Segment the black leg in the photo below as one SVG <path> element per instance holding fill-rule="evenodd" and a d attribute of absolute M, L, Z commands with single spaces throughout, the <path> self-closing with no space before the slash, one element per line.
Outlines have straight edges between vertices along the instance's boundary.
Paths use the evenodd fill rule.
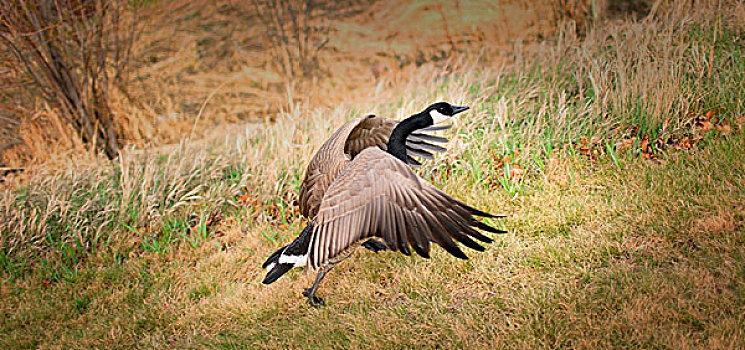
<path fill-rule="evenodd" d="M 365 241 L 362 245 L 363 247 L 376 253 L 380 251 L 382 251 L 388 249 L 388 248 L 384 243 L 372 238 Z"/>
<path fill-rule="evenodd" d="M 325 277 L 326 272 L 331 269 L 321 268 L 318 273 L 312 287 L 304 289 L 303 296 L 307 297 L 311 306 L 316 307 L 322 305 L 326 305 L 322 298 L 318 297 L 314 295 L 321 281 Z"/>

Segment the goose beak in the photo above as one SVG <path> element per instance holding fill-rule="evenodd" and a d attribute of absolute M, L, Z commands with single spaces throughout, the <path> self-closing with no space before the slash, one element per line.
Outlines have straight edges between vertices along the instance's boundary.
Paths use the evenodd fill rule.
<path fill-rule="evenodd" d="M 469 109 L 469 107 L 467 106 L 452 106 L 453 110 L 453 115 L 454 115 Z"/>

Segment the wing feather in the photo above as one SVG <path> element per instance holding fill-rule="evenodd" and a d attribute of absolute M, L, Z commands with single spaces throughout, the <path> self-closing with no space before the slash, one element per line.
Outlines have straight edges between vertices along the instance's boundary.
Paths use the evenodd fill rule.
<path fill-rule="evenodd" d="M 452 128 L 452 124 L 442 124 L 440 125 L 436 125 L 421 129 L 419 130 L 422 131 L 435 131 L 446 130 Z"/>
<path fill-rule="evenodd" d="M 407 140 L 406 142 L 406 146 L 408 150 L 415 149 L 417 150 L 428 151 L 442 152 L 446 151 L 446 148 L 424 142 L 411 141 Z"/>
<path fill-rule="evenodd" d="M 467 258 L 456 242 L 477 250 L 485 250 L 474 239 L 485 242 L 492 240 L 473 228 L 489 227 L 490 231 L 498 231 L 475 219 L 472 215 L 487 216 L 493 215 L 475 209 L 444 193 L 420 178 L 402 162 L 378 148 L 368 148 L 359 154 L 329 187 L 313 222 L 316 242 L 326 246 L 324 250 L 308 259 L 309 266 L 315 268 L 344 251 L 357 242 L 372 236 L 382 237 L 388 247 L 408 255 L 412 249 L 421 256 L 429 258 L 430 242 L 435 242 L 457 258 Z M 327 243 L 331 236 L 334 242 L 342 242 L 331 246 Z"/>
<path fill-rule="evenodd" d="M 414 225 L 413 224 L 414 230 L 412 231 L 413 239 L 413 247 L 418 254 L 423 257 L 428 258 L 430 257 L 429 253 L 430 249 L 430 241 L 432 241 L 431 235 L 427 229 L 427 225 L 424 218 L 418 211 L 415 210 L 410 212 L 413 219 Z"/>
<path fill-rule="evenodd" d="M 434 157 L 433 154 L 427 151 L 418 149 L 409 148 L 408 150 L 407 148 L 407 154 L 409 155 L 418 157 L 431 160 L 435 158 Z"/>
<path fill-rule="evenodd" d="M 447 143 L 448 139 L 441 137 L 427 134 L 423 133 L 412 133 L 408 138 L 407 136 L 407 141 L 420 142 L 426 142 Z"/>
<path fill-rule="evenodd" d="M 365 117 L 353 119 L 343 125 L 332 134 L 329 138 L 319 149 L 311 160 L 307 168 L 305 177 L 301 185 L 299 193 L 299 205 L 301 214 L 306 217 L 311 218 L 315 216 L 328 187 L 340 172 L 344 170 L 350 161 L 345 151 L 345 145 L 350 134 L 354 129 Z"/>
<path fill-rule="evenodd" d="M 409 248 L 409 235 L 408 231 L 407 226 L 404 221 L 407 216 L 395 203 L 391 203 L 392 213 L 395 217 L 396 224 L 397 230 L 397 237 L 399 250 L 404 254 L 408 256 L 411 255 Z M 413 234 L 414 230 L 411 230 L 411 234 Z"/>

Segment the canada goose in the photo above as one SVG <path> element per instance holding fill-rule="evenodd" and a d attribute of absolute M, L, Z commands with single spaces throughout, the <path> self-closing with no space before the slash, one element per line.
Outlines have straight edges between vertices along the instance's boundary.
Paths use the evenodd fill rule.
<path fill-rule="evenodd" d="M 468 259 L 453 239 L 472 249 L 483 251 L 484 247 L 475 242 L 472 238 L 489 244 L 492 240 L 474 228 L 496 233 L 506 233 L 474 219 L 474 216 L 489 217 L 501 217 L 478 210 L 444 193 L 415 174 L 408 166 L 418 164 L 409 154 L 412 148 L 426 153 L 410 153 L 432 157 L 427 150 L 440 151 L 445 149 L 426 142 L 434 139 L 420 136 L 422 130 L 432 130 L 434 125 L 468 109 L 443 102 L 439 102 L 400 122 L 388 133 L 381 132 L 377 137 L 358 137 L 362 134 L 375 134 L 376 126 L 387 124 L 374 116 L 356 118 L 343 125 L 323 144 L 311 161 L 301 188 L 299 201 L 301 213 L 313 219 L 294 241 L 273 253 L 263 265 L 268 271 L 263 283 L 269 285 L 295 266 L 318 270 L 315 282 L 303 292 L 313 306 L 323 304 L 323 299 L 314 296 L 319 284 L 327 272 L 350 255 L 364 240 L 374 237 L 382 238 L 389 249 L 411 255 L 409 246 L 422 257 L 429 258 L 430 242 L 435 242 L 455 257 Z"/>
<path fill-rule="evenodd" d="M 327 188 L 340 172 L 364 149 L 376 146 L 383 150 L 388 150 L 390 137 L 399 122 L 391 119 L 379 117 L 371 114 L 361 118 L 356 118 L 348 122 L 331 135 L 316 153 L 307 168 L 305 177 L 301 185 L 299 193 L 299 206 L 301 214 L 309 219 L 315 217 Z M 427 132 L 450 129 L 450 125 L 434 126 L 434 124 L 446 120 L 446 116 L 437 111 L 439 107 L 443 113 L 448 113 L 447 107 L 451 106 L 447 104 L 437 104 L 429 107 L 431 111 L 433 120 L 427 127 L 416 129 L 404 136 L 405 142 L 395 141 L 391 143 L 393 147 L 403 144 L 406 152 L 402 159 L 413 168 L 422 165 L 411 156 L 428 159 L 433 159 L 432 152 L 442 152 L 447 149 L 434 144 L 449 142 L 446 138 L 431 135 Z M 362 243 L 363 247 L 376 252 L 387 249 L 385 244 L 374 239 L 370 239 Z M 454 115 L 468 108 L 459 107 L 453 114 Z"/>

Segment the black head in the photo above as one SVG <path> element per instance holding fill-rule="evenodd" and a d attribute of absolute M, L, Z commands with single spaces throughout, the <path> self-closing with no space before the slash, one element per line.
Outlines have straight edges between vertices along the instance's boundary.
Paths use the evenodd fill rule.
<path fill-rule="evenodd" d="M 428 115 L 433 119 L 433 124 L 437 124 L 459 113 L 469 109 L 469 107 L 465 106 L 455 106 L 445 102 L 438 102 L 431 105 L 422 112 Z"/>

